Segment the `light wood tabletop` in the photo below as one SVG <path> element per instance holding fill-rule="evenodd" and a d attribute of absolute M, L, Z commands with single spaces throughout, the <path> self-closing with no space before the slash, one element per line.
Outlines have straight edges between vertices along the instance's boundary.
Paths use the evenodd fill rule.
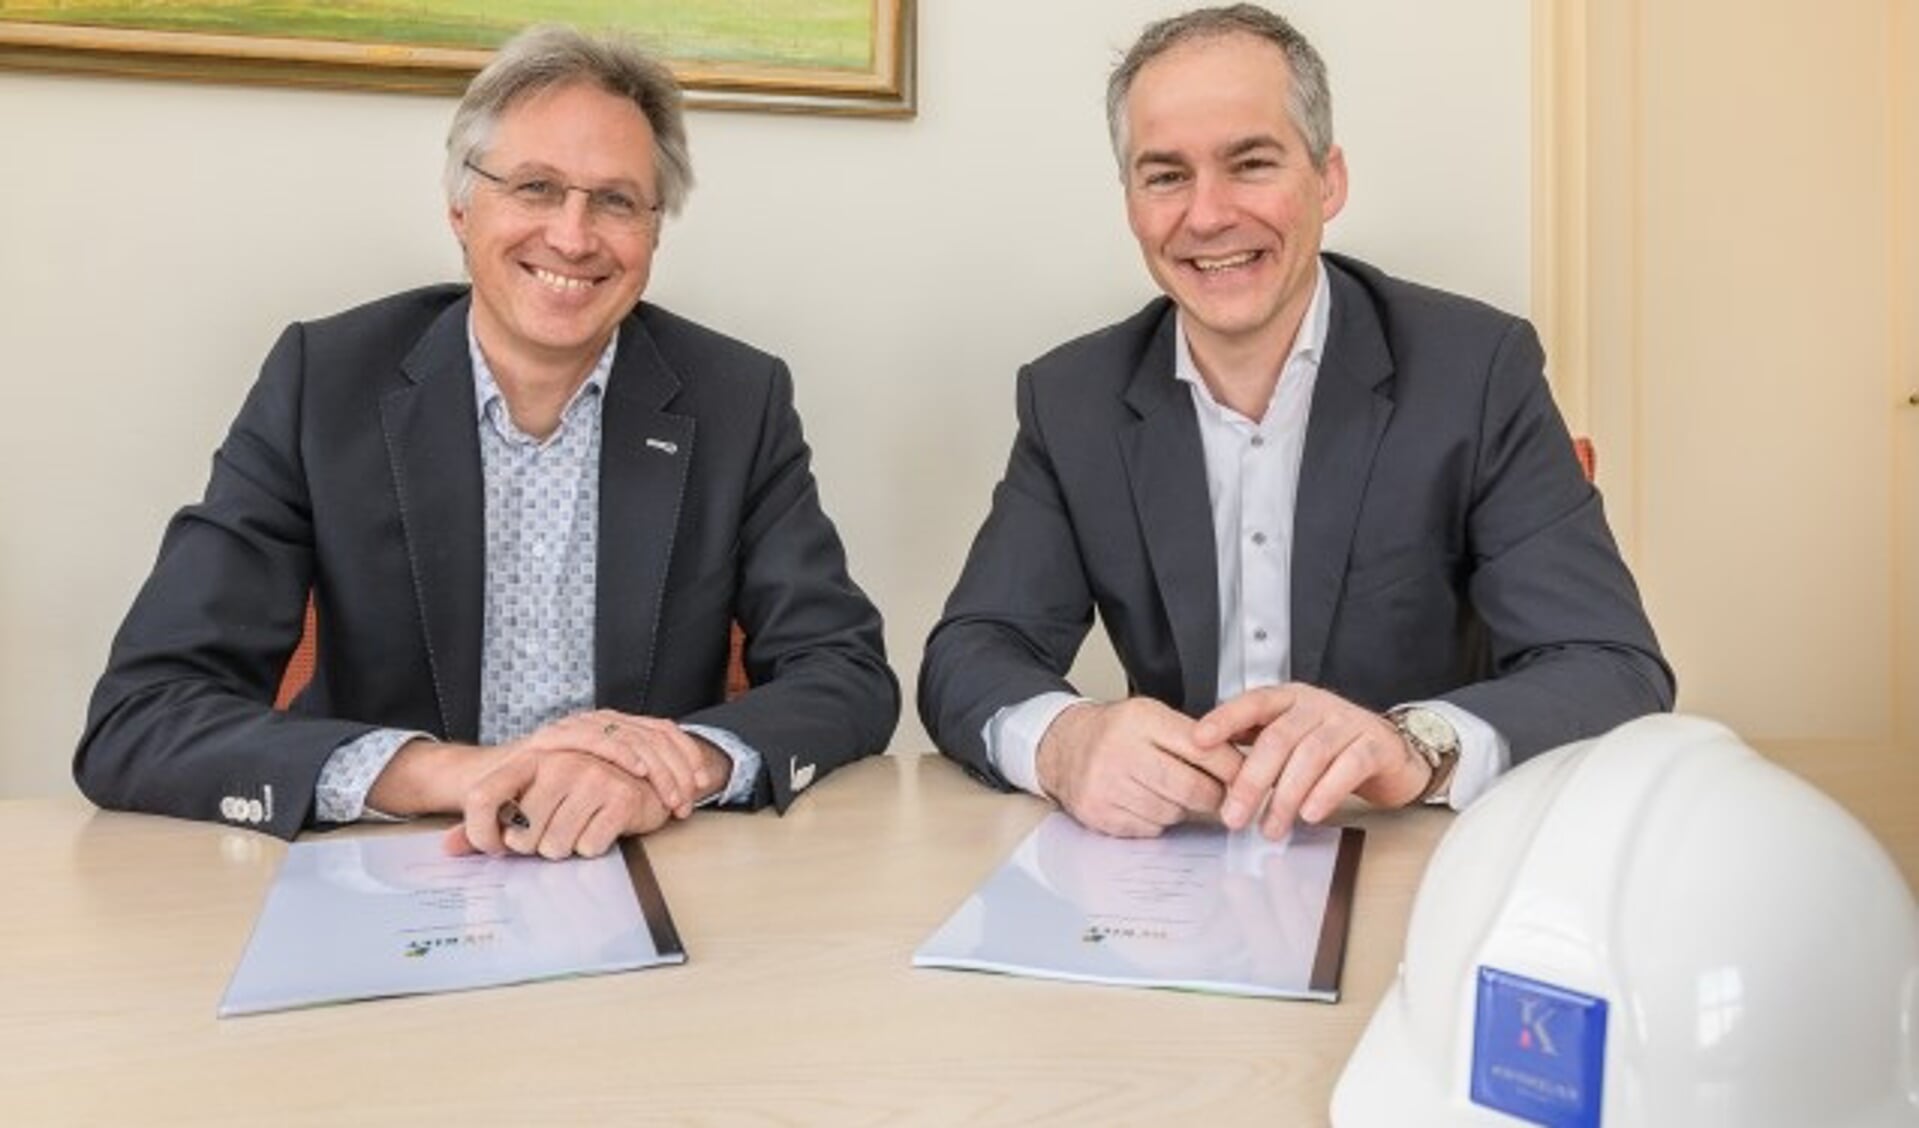
<path fill-rule="evenodd" d="M 1080 985 L 910 967 L 910 954 L 1043 816 L 1039 800 L 991 793 L 939 758 L 903 756 L 866 760 L 825 780 L 786 816 L 703 813 L 645 841 L 689 957 L 684 967 L 216 1021 L 213 1013 L 285 848 L 272 838 L 213 825 L 97 812 L 78 799 L 0 801 L 0 847 L 9 907 L 0 922 L 0 1121 L 7 1123 L 568 1123 L 941 1124 L 1077 1123 L 1322 1124 L 1334 1081 L 1395 969 L 1417 880 L 1452 816 L 1439 810 L 1350 814 L 1346 821 L 1368 828 L 1339 1003 L 1286 1002 Z M 1908 802 L 1885 805 L 1901 866 L 1912 875 L 1919 846 Z"/>

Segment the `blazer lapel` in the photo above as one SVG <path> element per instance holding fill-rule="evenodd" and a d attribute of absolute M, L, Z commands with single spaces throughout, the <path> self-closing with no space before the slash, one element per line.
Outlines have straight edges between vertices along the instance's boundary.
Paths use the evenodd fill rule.
<path fill-rule="evenodd" d="M 1175 317 L 1169 306 L 1136 370 L 1123 398 L 1140 418 L 1119 434 L 1121 451 L 1153 574 L 1177 649 L 1186 709 L 1202 711 L 1211 707 L 1217 694 L 1218 634 L 1218 572 L 1203 450 L 1190 391 L 1174 377 Z"/>
<path fill-rule="evenodd" d="M 414 588 L 426 636 L 426 649 L 445 738 L 466 742 L 477 741 L 484 592 L 484 507 L 471 362 L 466 331 L 470 299 L 462 299 L 437 317 L 401 366 L 407 383 L 381 398 L 381 418 Z"/>
<path fill-rule="evenodd" d="M 682 386 L 636 315 L 624 321 L 603 407 L 595 637 L 596 699 L 601 705 L 642 712 L 655 661 L 659 619 L 695 438 L 695 419 L 663 410 Z"/>
<path fill-rule="evenodd" d="M 1311 683 L 1319 676 L 1373 462 L 1394 405 L 1379 388 L 1394 371 L 1382 330 L 1366 290 L 1333 264 L 1327 264 L 1332 301 L 1327 343 L 1313 396 L 1297 491 L 1292 572 L 1292 679 Z"/>

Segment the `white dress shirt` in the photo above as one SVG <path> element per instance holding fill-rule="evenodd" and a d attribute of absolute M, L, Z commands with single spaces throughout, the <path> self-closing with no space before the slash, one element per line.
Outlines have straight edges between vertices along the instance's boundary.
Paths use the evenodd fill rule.
<path fill-rule="evenodd" d="M 1330 323 L 1331 294 L 1324 264 L 1320 265 L 1314 293 L 1262 419 L 1252 420 L 1215 399 L 1192 356 L 1182 314 L 1177 324 L 1174 376 L 1191 390 L 1202 443 L 1215 538 L 1218 573 L 1219 645 L 1217 699 L 1223 703 L 1250 689 L 1286 683 L 1291 675 L 1291 571 L 1296 497 L 1312 399 Z M 1042 796 L 1035 765 L 1038 743 L 1060 712 L 1086 698 L 1054 691 L 999 710 L 986 724 L 983 741 L 995 766 L 1013 785 Z M 1446 717 L 1460 737 L 1461 751 L 1446 798 L 1454 809 L 1463 809 L 1495 780 L 1510 762 L 1507 742 L 1487 722 L 1448 702 L 1416 702 Z"/>

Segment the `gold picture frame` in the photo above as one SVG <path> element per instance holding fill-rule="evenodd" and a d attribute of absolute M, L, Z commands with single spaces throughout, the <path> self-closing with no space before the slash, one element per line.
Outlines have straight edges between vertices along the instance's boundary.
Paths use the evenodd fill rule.
<path fill-rule="evenodd" d="M 686 88 L 689 106 L 880 117 L 911 117 L 915 112 L 915 0 L 558 0 L 506 1 L 473 18 L 457 0 L 444 0 L 441 22 L 433 24 L 435 0 L 345 0 L 313 7 L 247 0 L 0 0 L 0 67 L 85 74 L 458 95 L 500 41 L 525 24 L 567 16 L 579 26 L 628 32 L 660 53 Z"/>

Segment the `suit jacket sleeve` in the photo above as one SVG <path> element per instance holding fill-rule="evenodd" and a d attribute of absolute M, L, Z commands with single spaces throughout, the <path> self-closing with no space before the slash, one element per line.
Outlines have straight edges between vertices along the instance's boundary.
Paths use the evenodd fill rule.
<path fill-rule="evenodd" d="M 267 816 L 258 828 L 290 839 L 308 818 L 319 768 L 333 749 L 371 729 L 371 725 L 277 712 L 270 706 L 288 657 L 298 640 L 313 568 L 311 515 L 298 437 L 305 343 L 298 324 L 282 334 L 215 457 L 203 500 L 178 512 L 167 528 L 156 563 L 113 642 L 108 665 L 90 700 L 86 727 L 74 759 L 74 776 L 82 792 L 97 805 L 205 820 L 221 818 L 223 798 L 266 799 Z"/>
<path fill-rule="evenodd" d="M 1639 715 L 1673 707 L 1674 682 L 1604 518 L 1600 495 L 1579 471 L 1565 427 L 1543 379 L 1543 354 L 1530 325 L 1515 320 L 1491 358 L 1466 520 L 1471 559 L 1466 598 L 1485 628 L 1492 677 L 1440 695 L 1490 723 L 1508 740 L 1514 764 L 1567 741 L 1588 737 Z"/>
<path fill-rule="evenodd" d="M 928 640 L 920 674 L 918 699 L 922 720 L 938 747 L 985 781 L 1004 790 L 1012 787 L 989 763 L 982 735 L 985 724 L 998 710 L 1047 692 L 1076 692 L 1065 677 L 1092 622 L 1094 604 L 1078 544 L 1038 412 L 1032 369 L 1020 372 L 1017 389 L 1018 427 L 1005 475 L 994 491 L 990 511 L 974 542 L 958 582 Z"/>
<path fill-rule="evenodd" d="M 822 508 L 787 369 L 776 361 L 739 527 L 739 587 L 733 608 L 746 636 L 744 663 L 752 688 L 738 698 L 678 717 L 682 723 L 712 726 L 732 732 L 761 754 L 765 769 L 752 805 L 771 803 L 783 811 L 799 790 L 837 767 L 885 749 L 900 713 L 897 682 L 885 660 L 881 615 L 848 574 L 842 541 Z"/>

